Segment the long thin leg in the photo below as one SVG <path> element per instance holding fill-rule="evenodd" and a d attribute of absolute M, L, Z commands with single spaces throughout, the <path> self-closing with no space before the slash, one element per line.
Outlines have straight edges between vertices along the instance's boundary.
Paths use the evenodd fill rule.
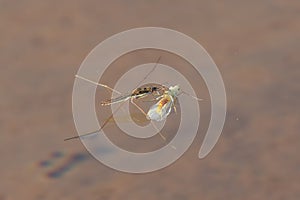
<path fill-rule="evenodd" d="M 187 93 L 183 91 L 180 92 L 188 96 L 189 96 L 194 99 L 198 101 L 202 101 L 204 99 L 200 99 Z"/>
<path fill-rule="evenodd" d="M 92 135 L 102 130 L 110 120 L 113 116 L 122 106 L 125 102 L 124 102 L 122 103 L 121 103 L 119 107 L 115 110 L 114 110 L 110 116 L 108 116 L 110 117 L 106 119 L 103 124 L 100 128 L 101 129 L 99 129 L 95 131 L 84 134 L 85 135 L 76 136 L 64 139 L 64 141 L 70 140 L 73 139 L 80 138 L 85 136 Z"/>
<path fill-rule="evenodd" d="M 122 93 L 106 85 L 95 82 L 81 76 L 76 74 L 75 77 L 78 78 L 79 78 L 88 82 L 92 83 L 92 84 L 100 86 L 106 88 L 111 91 L 115 92 L 119 94 L 120 94 Z"/>
<path fill-rule="evenodd" d="M 119 94 L 120 94 L 122 93 L 114 89 L 109 87 L 109 86 L 95 82 L 81 76 L 77 74 L 76 73 L 75 77 L 79 78 L 88 82 L 92 83 L 96 85 L 101 86 L 115 92 Z M 145 80 L 146 80 L 151 73 L 155 70 L 161 58 L 161 56 L 159 56 L 154 67 L 150 70 L 152 71 L 149 71 L 143 79 L 137 84 L 136 88 Z"/>
<path fill-rule="evenodd" d="M 109 90 L 109 91 L 118 93 L 120 96 L 121 94 L 122 93 L 106 85 L 95 82 L 90 80 L 86 78 L 76 74 L 75 77 L 79 78 L 95 85 L 103 87 Z M 110 105 L 108 104 L 100 104 L 103 105 Z M 122 107 L 122 109 L 124 113 L 124 109 Z"/>
<path fill-rule="evenodd" d="M 156 68 L 161 58 L 161 57 L 160 55 L 156 62 L 155 66 L 153 67 L 151 71 L 149 71 L 143 79 L 137 84 L 136 89 L 142 82 L 143 84 L 143 80 L 144 82 L 148 77 Z"/>
<path fill-rule="evenodd" d="M 164 141 L 166 141 L 166 138 L 162 135 L 160 131 L 152 121 L 150 120 L 151 125 L 154 127 Z M 146 118 L 147 115 L 142 108 L 137 105 L 133 100 L 134 99 L 131 99 L 131 103 L 139 109 L 145 116 Z"/>

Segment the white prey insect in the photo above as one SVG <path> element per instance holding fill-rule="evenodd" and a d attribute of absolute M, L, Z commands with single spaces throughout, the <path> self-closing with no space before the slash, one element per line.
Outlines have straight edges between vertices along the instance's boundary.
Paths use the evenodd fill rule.
<path fill-rule="evenodd" d="M 176 112 L 176 108 L 175 103 L 177 99 L 180 94 L 185 94 L 193 98 L 198 101 L 202 101 L 202 99 L 200 99 L 189 94 L 181 90 L 180 86 L 179 85 L 175 85 L 168 88 L 168 90 L 165 90 L 164 94 L 158 97 L 157 100 L 159 100 L 157 103 L 150 107 L 150 108 L 147 114 L 147 119 L 157 121 L 161 121 L 167 118 L 167 117 L 171 112 L 172 106 L 175 112 Z"/>

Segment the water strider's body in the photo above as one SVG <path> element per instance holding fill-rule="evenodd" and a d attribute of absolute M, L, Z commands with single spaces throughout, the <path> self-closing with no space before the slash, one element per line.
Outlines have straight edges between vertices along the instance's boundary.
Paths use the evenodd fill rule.
<path fill-rule="evenodd" d="M 155 95 L 159 94 L 160 91 L 164 91 L 167 89 L 163 86 L 154 86 L 150 87 L 140 87 L 132 91 L 131 93 L 114 98 L 109 100 L 103 101 L 102 100 L 101 105 L 110 105 L 115 103 L 119 103 L 124 101 L 136 99 L 143 98 L 151 94 Z"/>

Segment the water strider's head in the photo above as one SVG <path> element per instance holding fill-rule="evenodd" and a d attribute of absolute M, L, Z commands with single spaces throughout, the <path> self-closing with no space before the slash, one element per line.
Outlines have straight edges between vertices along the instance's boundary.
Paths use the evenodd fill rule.
<path fill-rule="evenodd" d="M 178 96 L 181 90 L 179 85 L 174 85 L 176 86 L 171 86 L 169 87 L 169 91 L 172 96 Z"/>

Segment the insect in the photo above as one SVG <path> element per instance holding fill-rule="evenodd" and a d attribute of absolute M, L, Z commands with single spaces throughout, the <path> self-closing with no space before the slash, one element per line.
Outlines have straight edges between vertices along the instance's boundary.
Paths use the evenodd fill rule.
<path fill-rule="evenodd" d="M 158 102 L 152 106 L 150 108 L 147 114 L 147 119 L 151 120 L 160 121 L 161 121 L 167 118 L 168 115 L 170 114 L 172 105 L 176 113 L 175 101 L 178 95 L 179 95 L 180 89 L 179 85 L 174 86 L 169 87 L 169 89 L 164 92 L 164 94 L 157 98 Z"/>
<path fill-rule="evenodd" d="M 179 85 L 175 85 L 168 88 L 168 90 L 165 90 L 163 95 L 162 95 L 157 98 L 157 100 L 160 100 L 157 103 L 151 106 L 147 114 L 147 119 L 157 121 L 161 121 L 167 118 L 167 117 L 171 112 L 172 106 L 173 108 L 176 113 L 176 108 L 175 103 L 179 95 L 183 93 L 199 101 L 203 100 L 183 92 Z"/>
<path fill-rule="evenodd" d="M 130 93 L 125 95 L 120 96 L 116 98 L 100 102 L 102 103 L 100 104 L 104 106 L 113 104 L 118 103 L 129 100 L 133 103 L 134 98 L 135 99 L 138 99 L 143 98 L 151 94 L 157 95 L 158 93 L 159 95 L 159 91 L 162 91 L 166 89 L 164 86 L 153 86 L 149 87 L 140 87 L 134 90 Z"/>
<path fill-rule="evenodd" d="M 95 82 L 78 75 L 75 75 L 76 78 L 79 78 L 86 81 L 96 85 L 99 86 L 106 88 L 111 91 L 113 91 L 119 94 L 120 94 L 120 96 L 115 98 L 103 101 L 101 103 L 102 106 L 105 106 L 117 103 L 121 103 L 121 104 L 104 122 L 100 129 L 80 136 L 76 136 L 68 138 L 65 139 L 65 141 L 78 138 L 96 133 L 104 128 L 104 127 L 118 110 L 119 110 L 126 101 L 130 100 L 131 103 L 136 107 L 146 116 L 148 116 L 147 115 L 144 110 L 137 105 L 134 101 L 134 99 L 138 99 L 143 98 L 149 95 L 153 95 L 155 96 L 160 95 L 160 92 L 163 92 L 169 89 L 163 85 L 159 86 L 141 87 L 139 87 L 135 89 L 131 92 L 125 95 L 121 95 L 121 93 L 113 89 L 106 85 Z M 154 67 L 147 74 L 137 85 L 139 85 L 154 71 L 158 64 L 161 57 L 159 57 Z M 161 137 L 165 140 L 166 140 L 164 136 L 159 132 L 157 127 L 150 121 L 153 126 L 159 133 Z"/>
<path fill-rule="evenodd" d="M 166 139 L 152 121 L 161 121 L 167 118 L 167 117 L 171 112 L 172 106 L 176 113 L 176 108 L 175 103 L 179 95 L 185 94 L 199 101 L 203 100 L 188 94 L 181 90 L 179 85 L 172 86 L 168 87 L 163 85 L 157 86 L 143 87 L 139 87 L 135 89 L 131 92 L 127 94 L 123 95 L 119 92 L 113 89 L 106 85 L 94 82 L 76 74 L 76 77 L 84 80 L 96 85 L 104 87 L 121 95 L 115 98 L 103 101 L 101 103 L 102 106 L 105 106 L 117 103 L 121 103 L 119 107 L 113 111 L 113 113 L 106 119 L 102 125 L 99 130 L 84 134 L 84 135 L 67 138 L 65 140 L 69 140 L 85 136 L 94 134 L 102 130 L 110 120 L 113 116 L 122 106 L 126 101 L 130 100 L 131 103 L 142 112 L 152 125 L 157 131 L 163 140 L 167 140 Z M 146 112 L 133 101 L 136 99 L 140 99 L 146 97 L 150 95 L 157 96 L 154 100 L 158 100 L 158 102 L 150 107 L 148 113 L 144 113 Z M 136 85 L 140 85 L 155 69 L 161 57 L 159 57 L 155 65 L 152 70 L 148 72 L 148 74 Z"/>

